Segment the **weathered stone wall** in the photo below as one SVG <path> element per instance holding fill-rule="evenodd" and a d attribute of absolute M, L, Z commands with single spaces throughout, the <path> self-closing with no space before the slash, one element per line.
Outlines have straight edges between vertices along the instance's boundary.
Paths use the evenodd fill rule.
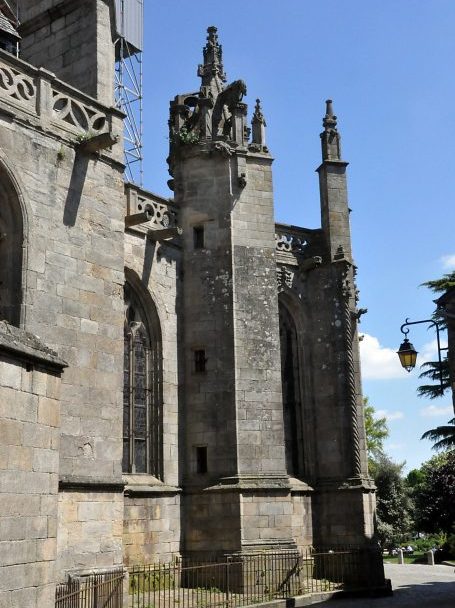
<path fill-rule="evenodd" d="M 287 542 L 292 538 L 292 525 L 293 505 L 289 498 L 288 491 L 274 493 L 276 494 L 242 494 L 241 499 L 241 506 L 243 521 L 242 539 L 244 546 L 253 545 L 257 547 L 262 545 L 266 547 L 278 541 Z"/>
<path fill-rule="evenodd" d="M 113 103 L 114 67 L 114 50 L 112 25 L 113 21 L 113 0 L 21 0 L 20 6 L 21 18 L 21 57 L 36 66 L 45 68 L 76 88 L 98 99 L 108 106 Z"/>
<path fill-rule="evenodd" d="M 239 495 L 239 491 L 208 491 L 200 493 L 191 488 L 184 488 L 182 515 L 182 548 L 185 554 L 203 560 L 217 554 L 223 554 L 238 551 L 241 546 L 241 513 Z"/>
<path fill-rule="evenodd" d="M 15 103 L 15 118 L 11 113 L 11 99 L 0 96 L 0 159 L 2 167 L 2 179 L 9 180 L 16 193 L 24 220 L 23 309 L 22 321 L 25 328 L 42 337 L 69 365 L 62 386 L 62 413 L 60 455 L 60 488 L 75 481 L 88 484 L 87 493 L 100 482 L 121 483 L 122 423 L 123 306 L 124 258 L 123 242 L 124 222 L 124 191 L 122 158 L 121 121 L 115 113 L 108 117 L 112 133 L 119 136 L 119 144 L 95 157 L 78 147 L 78 127 L 58 120 L 58 115 L 35 116 Z M 77 552 L 85 540 L 79 537 L 73 551 L 69 546 L 61 568 L 76 568 L 80 561 L 89 562 L 85 551 L 80 560 Z M 122 562 L 121 545 L 110 553 L 113 566 Z M 123 525 L 120 511 L 118 525 Z M 63 87 L 54 81 L 52 87 Z M 77 101 L 85 101 L 80 94 Z M 96 564 L 96 550 L 92 560 Z M 87 536 L 87 547 L 92 546 Z"/>
<path fill-rule="evenodd" d="M 182 313 L 184 320 L 183 337 L 185 378 L 183 423 L 185 431 L 184 458 L 185 467 L 184 474 L 187 481 L 193 484 L 203 485 L 222 476 L 233 475 L 237 472 L 236 431 L 233 323 L 232 262 L 232 249 L 230 223 L 231 196 L 230 191 L 228 160 L 218 153 L 209 159 L 197 157 L 187 159 L 181 167 L 181 190 L 177 191 L 176 202 L 181 205 L 180 220 L 183 231 L 183 300 Z M 196 464 L 196 447 L 206 448 L 208 465 L 207 475 L 198 474 Z M 205 352 L 206 371 L 195 371 L 195 352 L 199 350 Z M 204 246 L 199 248 L 194 247 L 194 230 L 198 227 L 204 228 Z"/>
<path fill-rule="evenodd" d="M 132 273 L 136 280 L 133 287 L 144 291 L 149 295 L 156 310 L 160 324 L 162 344 L 163 394 L 163 482 L 171 486 L 179 486 L 178 425 L 178 386 L 179 382 L 178 373 L 179 352 L 177 343 L 178 337 L 177 292 L 180 287 L 179 271 L 180 249 L 173 243 L 156 243 L 146 238 L 146 228 L 127 231 L 125 238 L 125 266 L 127 270 L 127 279 Z M 143 478 L 141 485 L 148 483 Z"/>
<path fill-rule="evenodd" d="M 170 491 L 166 494 L 160 494 L 156 487 L 156 496 L 126 496 L 124 508 L 124 527 L 123 534 L 124 560 L 126 565 L 148 564 L 159 562 L 170 562 L 180 551 L 180 496 L 175 492 Z"/>
<path fill-rule="evenodd" d="M 59 573 L 77 570 L 88 570 L 105 568 L 122 564 L 123 508 L 123 492 L 98 491 L 94 490 L 90 491 L 65 491 L 60 493 L 58 509 L 58 536 L 57 540 Z"/>
<path fill-rule="evenodd" d="M 143 291 L 149 295 L 158 317 L 161 329 L 163 382 L 162 388 L 163 404 L 163 480 L 158 480 L 152 476 L 123 474 L 127 484 L 124 502 L 124 558 L 126 564 L 150 563 L 157 561 L 170 561 L 180 550 L 180 527 L 179 464 L 179 407 L 178 388 L 179 384 L 178 317 L 178 292 L 180 288 L 179 268 L 181 253 L 177 244 L 172 241 L 155 242 L 147 238 L 148 223 L 127 231 L 125 238 L 125 263 L 127 280 L 131 280 L 134 289 Z"/>
<path fill-rule="evenodd" d="M 305 494 L 297 491 L 292 493 L 292 511 L 291 520 L 292 532 L 291 536 L 295 540 L 297 547 L 302 548 L 310 546 L 313 544 L 313 529 L 312 506 L 312 500 L 311 495 Z"/>
<path fill-rule="evenodd" d="M 184 508 L 184 549 L 186 553 L 241 550 L 266 546 L 296 547 L 292 537 L 290 486 L 285 468 L 280 362 L 271 158 L 262 154 L 249 154 L 239 151 L 230 156 L 214 149 L 208 153 L 193 148 L 184 151 L 175 168 L 176 202 L 181 204 L 181 224 L 183 228 L 183 303 L 185 362 L 185 412 L 183 422 L 185 431 Z M 254 513 L 246 516 L 243 510 L 243 490 L 249 490 L 255 495 Z M 206 359 L 206 369 L 202 371 L 195 367 L 195 353 L 202 349 Z M 207 450 L 207 470 L 198 470 L 198 449 Z M 196 245 L 195 229 L 202 229 L 204 234 L 203 247 Z M 242 173 L 246 182 L 243 186 L 237 177 Z M 277 507 L 276 498 L 284 502 Z"/>
<path fill-rule="evenodd" d="M 60 375 L 63 364 L 50 364 L 47 360 L 39 361 L 37 353 L 21 343 L 24 333 L 14 329 L 9 330 L 5 323 L 0 323 L 0 575 L 0 606 L 7 608 L 18 606 L 41 606 L 50 608 L 54 601 L 56 573 L 55 564 L 57 553 L 57 516 L 60 412 Z M 14 351 L 4 346 L 5 329 L 10 336 L 14 330 Z"/>
<path fill-rule="evenodd" d="M 282 403 L 280 344 L 278 318 L 278 299 L 276 279 L 275 236 L 271 158 L 266 156 L 249 154 L 246 158 L 236 157 L 238 165 L 237 174 L 245 173 L 247 182 L 245 189 L 239 192 L 232 208 L 233 276 L 235 365 L 238 461 L 238 472 L 246 474 L 286 475 L 284 440 L 283 409 Z"/>

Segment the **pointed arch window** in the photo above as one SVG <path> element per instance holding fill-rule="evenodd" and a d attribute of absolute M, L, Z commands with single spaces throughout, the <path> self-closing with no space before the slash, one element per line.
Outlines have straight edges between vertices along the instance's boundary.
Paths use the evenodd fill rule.
<path fill-rule="evenodd" d="M 301 435 L 302 423 L 301 419 L 302 411 L 299 355 L 297 329 L 293 318 L 285 305 L 280 300 L 279 305 L 280 335 L 281 358 L 282 390 L 284 422 L 286 468 L 289 475 L 298 476 L 302 473 L 301 467 L 302 449 L 302 439 Z"/>
<path fill-rule="evenodd" d="M 6 320 L 13 325 L 19 326 L 21 318 L 22 298 L 22 286 L 24 234 L 24 220 L 21 207 L 16 192 L 0 169 L 0 304 L 0 320 Z"/>
<path fill-rule="evenodd" d="M 162 382 L 161 337 L 157 315 L 152 301 L 147 299 L 145 306 L 131 284 L 125 283 L 124 367 L 123 432 L 123 456 L 122 467 L 124 472 L 150 474 L 162 480 Z"/>

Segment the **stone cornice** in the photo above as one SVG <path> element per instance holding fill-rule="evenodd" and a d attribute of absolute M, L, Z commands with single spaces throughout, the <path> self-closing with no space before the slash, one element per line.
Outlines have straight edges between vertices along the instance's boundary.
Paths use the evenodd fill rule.
<path fill-rule="evenodd" d="M 92 492 L 123 493 L 125 486 L 125 482 L 121 479 L 88 477 L 84 476 L 67 475 L 59 478 L 59 491 Z"/>
<path fill-rule="evenodd" d="M 0 321 L 0 353 L 6 352 L 26 362 L 37 363 L 46 368 L 50 368 L 61 373 L 64 368 L 67 367 L 67 363 L 60 358 L 57 353 L 46 346 L 38 337 L 33 334 L 11 325 L 5 321 Z"/>

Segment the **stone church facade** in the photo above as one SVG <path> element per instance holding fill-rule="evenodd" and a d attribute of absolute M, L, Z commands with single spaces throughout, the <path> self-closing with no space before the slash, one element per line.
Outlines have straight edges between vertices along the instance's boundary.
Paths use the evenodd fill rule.
<path fill-rule="evenodd" d="M 114 3 L 107 0 L 23 0 L 20 57 L 0 49 L 0 343 L 0 606 L 53 606 L 55 585 L 68 575 L 174 558 L 178 554 L 202 559 L 228 553 L 298 549 L 308 546 L 371 545 L 374 534 L 374 487 L 368 475 L 356 325 L 359 317 L 350 236 L 345 163 L 342 159 L 336 117 L 328 101 L 321 134 L 322 162 L 319 166 L 321 229 L 309 229 L 274 223 L 272 159 L 265 140 L 266 123 L 258 100 L 249 127 L 243 80 L 227 84 L 216 28 L 210 27 L 198 72 L 202 84 L 190 93 L 176 95 L 170 106 L 170 200 L 123 181 L 123 115 L 113 106 Z"/>

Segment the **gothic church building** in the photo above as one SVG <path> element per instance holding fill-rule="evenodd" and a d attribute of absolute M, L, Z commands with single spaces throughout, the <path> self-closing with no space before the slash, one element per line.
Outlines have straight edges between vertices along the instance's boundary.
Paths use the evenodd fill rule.
<path fill-rule="evenodd" d="M 371 545 L 374 534 L 374 487 L 368 475 L 356 325 L 359 317 L 350 235 L 345 163 L 332 103 L 327 101 L 321 136 L 322 160 L 319 168 L 321 228 L 311 229 L 275 223 L 272 181 L 272 157 L 266 143 L 266 123 L 258 100 L 248 121 L 244 81 L 227 81 L 216 27 L 209 27 L 195 90 L 176 95 L 170 105 L 169 184 L 175 195 L 169 200 L 123 180 L 123 114 L 115 107 L 113 90 L 115 13 L 113 0 L 24 0 L 18 30 L 5 2 L 0 2 L 0 34 L 7 42 L 0 51 L 0 517 L 0 606 L 54 606 L 55 585 L 70 574 L 173 559 L 177 555 L 205 557 L 255 551 L 297 550 L 309 546 Z M 10 52 L 20 35 L 20 57 Z"/>

